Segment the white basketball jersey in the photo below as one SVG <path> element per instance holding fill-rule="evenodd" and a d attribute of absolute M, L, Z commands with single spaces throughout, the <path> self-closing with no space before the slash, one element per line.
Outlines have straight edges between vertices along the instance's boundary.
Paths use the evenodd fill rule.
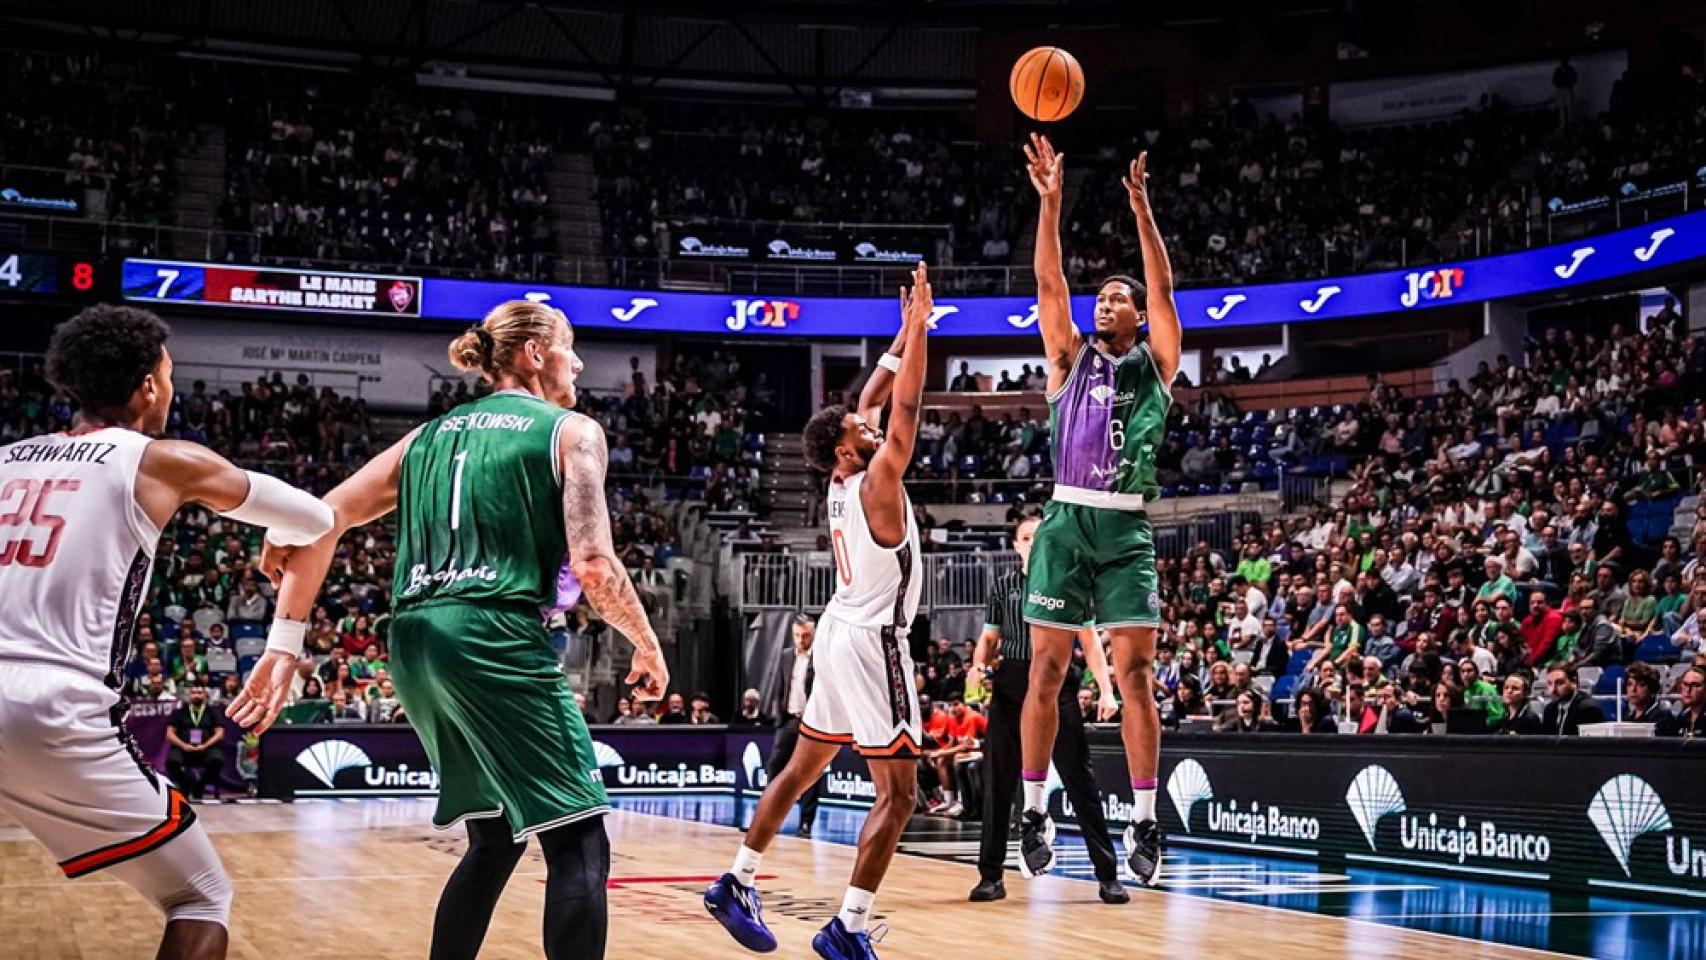
<path fill-rule="evenodd" d="M 823 612 L 847 624 L 872 629 L 893 627 L 904 637 L 919 607 L 922 584 L 922 563 L 910 499 L 902 488 L 901 495 L 906 521 L 905 537 L 897 547 L 885 547 L 877 544 L 871 535 L 860 494 L 867 473 L 861 472 L 843 481 L 831 480 L 828 493 L 828 514 L 837 579 L 836 591 Z"/>
<path fill-rule="evenodd" d="M 107 428 L 83 433 L 43 435 L 0 447 L 0 660 L 37 662 L 72 668 L 117 688 L 116 676 L 129 656 L 136 616 L 147 590 L 159 533 L 135 499 L 135 480 L 149 437 L 123 428 Z"/>

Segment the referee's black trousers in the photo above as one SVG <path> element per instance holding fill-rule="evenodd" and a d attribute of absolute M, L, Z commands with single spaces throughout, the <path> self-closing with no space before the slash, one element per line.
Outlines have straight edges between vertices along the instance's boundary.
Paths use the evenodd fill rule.
<path fill-rule="evenodd" d="M 1020 717 L 1028 686 L 1029 662 L 1004 660 L 992 676 L 992 694 L 988 709 L 984 744 L 985 782 L 979 869 L 982 880 L 1001 880 L 1008 847 L 1009 821 L 1021 771 Z M 1116 853 L 1108 829 L 1090 761 L 1088 743 L 1076 699 L 1076 686 L 1063 683 L 1060 695 L 1059 724 L 1052 759 L 1075 813 L 1097 880 L 1113 881 L 1118 879 Z"/>
<path fill-rule="evenodd" d="M 791 759 L 800 739 L 801 717 L 789 715 L 777 729 L 767 771 L 768 779 L 773 780 L 778 777 Z M 822 781 L 820 776 L 799 798 L 800 824 L 806 826 L 814 825 L 817 812 Z"/>

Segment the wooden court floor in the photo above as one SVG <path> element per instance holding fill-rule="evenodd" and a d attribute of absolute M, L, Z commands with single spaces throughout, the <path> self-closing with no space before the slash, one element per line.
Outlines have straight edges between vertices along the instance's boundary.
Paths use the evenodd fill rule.
<path fill-rule="evenodd" d="M 946 861 L 898 856 L 875 906 L 892 929 L 878 949 L 884 960 L 1100 960 L 1106 958 L 1310 960 L 1557 957 L 1553 954 L 1389 926 L 1165 892 L 1134 890 L 1130 905 L 1102 906 L 1084 882 L 1052 877 L 1027 882 L 1010 872 L 1006 902 L 970 905 L 963 898 L 976 879 L 973 867 Z M 440 833 L 430 828 L 430 803 L 208 805 L 198 808 L 236 884 L 231 957 L 249 960 L 402 960 L 426 957 L 436 896 L 462 850 L 461 831 Z M 699 893 L 710 878 L 725 869 L 739 838 L 732 828 L 620 811 L 608 819 L 614 848 L 609 956 L 623 960 L 717 960 L 750 956 L 703 913 Z M 152 957 L 161 921 L 128 887 L 99 875 L 67 882 L 46 853 L 15 825 L 0 818 L 0 957 L 9 960 L 124 960 Z M 855 851 L 846 846 L 781 837 L 761 870 L 767 918 L 781 942 L 778 958 L 811 958 L 810 937 L 837 907 Z M 544 863 L 532 852 L 520 865 L 497 911 L 483 958 L 539 958 Z"/>

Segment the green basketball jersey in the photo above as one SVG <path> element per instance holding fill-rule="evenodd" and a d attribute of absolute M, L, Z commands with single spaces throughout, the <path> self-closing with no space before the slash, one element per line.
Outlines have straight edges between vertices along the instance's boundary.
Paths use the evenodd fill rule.
<path fill-rule="evenodd" d="M 570 412 L 526 393 L 504 391 L 467 403 L 424 425 L 403 457 L 399 490 L 395 604 L 400 611 L 428 600 L 451 599 L 468 602 L 514 602 L 546 607 L 557 601 L 557 576 L 566 556 L 560 470 L 553 440 Z"/>
<path fill-rule="evenodd" d="M 1156 455 L 1165 438 L 1165 421 L 1171 398 L 1169 384 L 1163 381 L 1148 342 L 1141 341 L 1122 357 L 1112 357 L 1091 340 L 1085 339 L 1065 382 L 1048 399 L 1056 484 L 1099 494 L 1140 494 L 1147 502 L 1157 498 Z"/>

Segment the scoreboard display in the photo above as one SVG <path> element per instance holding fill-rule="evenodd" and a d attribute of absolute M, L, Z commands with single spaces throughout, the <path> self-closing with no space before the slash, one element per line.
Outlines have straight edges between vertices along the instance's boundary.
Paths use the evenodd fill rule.
<path fill-rule="evenodd" d="M 48 253 L 38 253 L 0 248 L 0 294 L 55 295 L 70 297 L 96 297 L 103 291 L 104 265 L 96 258 L 80 258 Z"/>
<path fill-rule="evenodd" d="M 421 280 L 416 277 L 312 270 L 302 270 L 131 259 L 124 262 L 122 284 L 124 299 L 133 301 L 214 305 L 243 309 L 407 317 L 421 316 Z"/>

